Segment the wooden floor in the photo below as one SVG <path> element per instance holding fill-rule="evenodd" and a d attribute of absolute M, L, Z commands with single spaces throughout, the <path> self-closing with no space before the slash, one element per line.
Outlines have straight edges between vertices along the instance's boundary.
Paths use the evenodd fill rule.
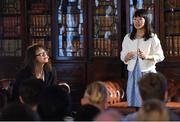
<path fill-rule="evenodd" d="M 138 110 L 138 108 L 132 107 L 128 107 L 127 102 L 119 102 L 121 103 L 117 103 L 109 106 L 111 108 L 119 109 L 117 110 L 121 113 L 123 114 L 121 115 L 126 115 L 130 113 L 132 113 Z M 174 111 L 179 115 L 180 113 L 180 102 L 168 102 L 166 105 L 166 106 Z"/>
<path fill-rule="evenodd" d="M 180 102 L 169 102 L 165 105 L 168 107 L 173 108 L 177 108 L 178 109 L 179 108 L 180 110 Z M 111 107 L 128 107 L 127 102 L 122 102 L 118 103 L 111 105 Z"/>

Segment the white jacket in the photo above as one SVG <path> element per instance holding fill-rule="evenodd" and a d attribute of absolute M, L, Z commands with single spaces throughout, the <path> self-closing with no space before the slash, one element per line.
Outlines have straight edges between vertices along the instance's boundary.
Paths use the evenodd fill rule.
<path fill-rule="evenodd" d="M 156 68 L 155 64 L 164 60 L 164 56 L 163 51 L 161 46 L 160 41 L 156 34 L 152 34 L 152 38 L 147 39 L 149 40 L 144 41 L 144 38 L 132 40 L 130 38 L 130 34 L 127 34 L 124 38 L 122 45 L 121 58 L 121 59 L 127 66 L 128 71 L 133 71 L 136 61 L 135 59 L 132 59 L 127 62 L 125 62 L 125 56 L 126 56 L 128 52 L 132 51 L 136 53 L 137 55 L 137 52 L 138 48 L 146 54 L 144 55 L 150 55 L 154 57 L 154 60 L 142 60 L 140 57 L 139 59 L 139 63 L 141 71 L 141 72 L 156 71 L 155 68 Z"/>

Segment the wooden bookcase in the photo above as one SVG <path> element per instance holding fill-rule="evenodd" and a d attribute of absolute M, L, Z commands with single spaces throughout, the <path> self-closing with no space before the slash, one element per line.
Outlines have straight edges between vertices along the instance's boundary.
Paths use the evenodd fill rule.
<path fill-rule="evenodd" d="M 31 44 L 36 43 L 40 43 L 44 45 L 45 45 L 45 47 L 49 49 L 51 55 L 52 53 L 51 48 L 52 44 L 51 35 L 52 19 L 51 21 L 52 13 L 52 1 L 34 0 L 1 0 L 0 3 L 0 58 L 1 62 L 0 64 L 1 68 L 0 73 L 0 78 L 14 79 L 17 72 L 17 71 L 21 68 L 25 52 L 26 47 Z"/>
<path fill-rule="evenodd" d="M 79 102 L 84 92 L 86 85 L 94 81 L 98 81 L 99 80 L 104 81 L 106 80 L 119 82 L 121 85 L 122 71 L 122 62 L 120 61 L 119 54 L 121 47 L 121 42 L 123 33 L 121 25 L 122 25 L 121 16 L 121 10 L 122 2 L 115 0 L 110 1 L 108 0 L 62 0 L 57 3 L 55 12 L 57 21 L 54 26 L 54 30 L 56 34 L 53 38 L 54 38 L 55 42 L 55 53 L 53 54 L 55 61 L 55 65 L 57 69 L 59 81 L 68 83 L 72 89 L 72 95 L 74 100 Z"/>
<path fill-rule="evenodd" d="M 160 13 L 163 13 L 161 14 L 160 15 L 160 38 L 162 41 L 164 52 L 166 57 L 165 61 L 160 64 L 158 68 L 162 72 L 166 75 L 169 81 L 170 91 L 169 93 L 171 96 L 176 95 L 176 97 L 174 97 L 174 100 L 177 100 L 180 88 L 180 65 L 180 1 L 178 0 L 160 0 Z"/>

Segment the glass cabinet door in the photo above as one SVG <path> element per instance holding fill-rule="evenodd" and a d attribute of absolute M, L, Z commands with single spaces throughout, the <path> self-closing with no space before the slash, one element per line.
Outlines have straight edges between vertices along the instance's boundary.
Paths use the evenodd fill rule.
<path fill-rule="evenodd" d="M 83 5 L 84 0 L 59 0 L 58 15 L 58 49 L 57 54 L 58 52 L 58 57 L 84 57 L 85 55 L 85 47 L 84 28 L 84 14 Z"/>
<path fill-rule="evenodd" d="M 1 56 L 10 57 L 18 57 L 22 55 L 22 49 L 21 51 L 22 46 L 22 42 L 21 27 L 21 19 L 20 4 L 20 0 L 0 0 L 0 58 Z"/>
<path fill-rule="evenodd" d="M 27 39 L 30 45 L 31 44 L 38 43 L 43 45 L 49 50 L 47 51 L 51 51 L 51 44 L 52 40 L 51 39 L 51 1 L 45 0 L 44 1 L 40 0 L 27 0 L 26 5 L 27 3 L 27 10 L 26 14 L 27 18 L 27 33 L 28 37 Z M 51 52 L 50 53 L 51 55 Z"/>
<path fill-rule="evenodd" d="M 163 4 L 164 12 L 164 31 L 164 36 L 163 38 L 165 39 L 164 46 L 165 51 L 165 55 L 169 57 L 180 56 L 180 1 L 178 0 L 164 0 Z"/>
<path fill-rule="evenodd" d="M 117 0 L 94 0 L 90 3 L 92 3 L 92 35 L 90 35 L 92 39 L 89 40 L 94 42 L 91 43 L 93 48 L 92 53 L 93 57 L 117 57 L 118 55 L 118 17 Z"/>
<path fill-rule="evenodd" d="M 128 27 L 127 25 L 128 32 L 131 32 L 133 27 L 133 16 L 136 9 L 140 9 L 144 8 L 144 9 L 148 10 L 150 21 L 154 29 L 155 29 L 155 17 L 154 19 L 155 11 L 155 0 L 129 0 L 128 8 L 129 10 L 128 9 L 129 13 L 129 17 L 128 15 L 127 17 L 128 22 L 127 23 Z"/>

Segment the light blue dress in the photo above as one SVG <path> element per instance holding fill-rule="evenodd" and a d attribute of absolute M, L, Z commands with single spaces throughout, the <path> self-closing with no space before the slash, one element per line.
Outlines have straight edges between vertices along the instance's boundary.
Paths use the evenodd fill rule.
<path fill-rule="evenodd" d="M 143 73 L 142 74 L 140 68 L 139 63 L 139 59 L 140 58 L 136 57 L 136 63 L 133 71 L 131 72 L 130 70 L 128 73 L 128 79 L 126 92 L 127 94 L 127 98 L 128 106 L 140 107 L 142 103 L 141 97 L 140 95 L 139 88 L 137 83 L 140 78 L 142 77 Z"/>

